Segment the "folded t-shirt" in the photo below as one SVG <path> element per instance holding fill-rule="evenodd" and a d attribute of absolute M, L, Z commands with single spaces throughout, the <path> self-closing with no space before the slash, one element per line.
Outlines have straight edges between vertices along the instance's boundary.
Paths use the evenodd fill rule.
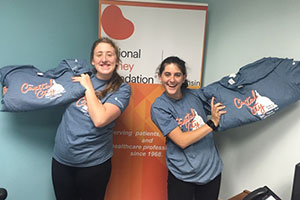
<path fill-rule="evenodd" d="M 212 97 L 215 96 L 215 102 L 222 102 L 226 107 L 227 113 L 221 116 L 218 130 L 220 131 L 244 125 L 264 119 L 277 112 L 288 105 L 300 100 L 300 66 L 299 61 L 294 61 L 293 59 L 269 57 L 267 58 L 263 58 L 247 65 L 239 69 L 238 73 L 224 77 L 219 81 L 212 83 L 205 87 L 201 88 L 203 92 L 202 100 L 206 102 L 205 107 L 210 110 L 210 102 Z"/>
<path fill-rule="evenodd" d="M 24 111 L 28 111 L 46 108 L 58 105 L 62 105 L 76 100 L 84 95 L 85 89 L 80 83 L 76 82 L 77 83 L 72 82 L 72 77 L 84 73 L 91 73 L 91 70 L 85 60 L 77 59 L 66 59 L 61 61 L 57 67 L 44 72 L 41 71 L 37 68 L 31 65 L 13 65 L 0 68 L 0 81 L 2 85 L 7 87 L 8 91 L 2 96 L 1 105 L 1 111 L 17 112 Z"/>

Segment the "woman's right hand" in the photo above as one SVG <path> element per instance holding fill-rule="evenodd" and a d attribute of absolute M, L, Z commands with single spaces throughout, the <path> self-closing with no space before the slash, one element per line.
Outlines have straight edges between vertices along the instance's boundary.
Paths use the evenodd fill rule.
<path fill-rule="evenodd" d="M 225 107 L 222 103 L 218 102 L 215 104 L 214 105 L 215 97 L 212 97 L 211 104 L 211 119 L 216 127 L 219 125 L 219 120 L 220 122 L 221 115 L 225 114 L 226 112 L 227 111 L 223 110 L 226 106 Z"/>
<path fill-rule="evenodd" d="M 76 76 L 72 77 L 72 81 L 75 82 L 79 82 L 82 86 L 88 90 L 88 89 L 92 89 L 92 90 L 94 89 L 93 86 L 92 82 L 89 75 L 87 74 L 81 74 L 80 76 Z"/>
<path fill-rule="evenodd" d="M 3 93 L 1 94 L 5 95 L 7 93 L 8 89 L 5 85 L 3 88 Z"/>

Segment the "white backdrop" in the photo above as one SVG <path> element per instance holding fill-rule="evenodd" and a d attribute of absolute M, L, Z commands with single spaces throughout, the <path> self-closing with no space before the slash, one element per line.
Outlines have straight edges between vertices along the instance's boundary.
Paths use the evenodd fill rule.
<path fill-rule="evenodd" d="M 100 1 L 101 11 L 100 16 L 110 9 L 120 9 L 119 17 L 113 17 L 110 21 L 109 25 L 117 23 L 113 19 L 121 21 L 128 24 L 124 28 L 131 29 L 134 25 L 134 31 L 128 38 L 122 39 L 118 39 L 114 38 L 115 32 L 123 32 L 122 28 L 111 29 L 113 33 L 105 32 L 105 27 L 103 28 L 103 24 L 99 23 L 100 36 L 108 36 L 115 39 L 121 49 L 122 64 L 119 70 L 120 74 L 128 81 L 136 83 L 159 83 L 159 79 L 155 77 L 155 72 L 158 66 L 164 58 L 175 55 L 187 62 L 188 68 L 189 80 L 192 85 L 200 86 L 201 81 L 206 22 L 207 4 L 191 4 L 189 3 L 185 4 L 161 2 L 154 1 L 134 3 L 130 1 L 119 3 L 115 1 L 117 7 L 111 8 L 112 1 Z M 129 52 L 136 53 L 136 57 L 128 57 Z M 107 19 L 102 16 L 99 20 Z M 125 65 L 129 67 L 121 67 Z"/>

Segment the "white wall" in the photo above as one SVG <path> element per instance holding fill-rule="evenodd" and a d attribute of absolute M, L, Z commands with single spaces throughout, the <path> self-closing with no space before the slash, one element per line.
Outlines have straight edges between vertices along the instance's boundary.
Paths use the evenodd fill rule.
<path fill-rule="evenodd" d="M 300 1 L 292 0 L 282 1 L 284 0 L 218 0 L 200 1 L 193 1 L 198 2 L 208 3 L 208 22 L 206 44 L 206 52 L 205 56 L 203 84 L 204 86 L 219 79 L 224 76 L 237 71 L 241 67 L 260 58 L 271 56 L 276 57 L 300 59 Z M 262 121 L 242 127 L 219 133 L 216 136 L 216 141 L 224 162 L 224 169 L 223 173 L 220 198 L 227 199 L 246 189 L 251 190 L 267 185 L 284 200 L 290 199 L 295 165 L 300 161 L 300 119 L 299 115 L 300 109 L 300 103 L 299 102 L 289 106 L 278 113 Z"/>

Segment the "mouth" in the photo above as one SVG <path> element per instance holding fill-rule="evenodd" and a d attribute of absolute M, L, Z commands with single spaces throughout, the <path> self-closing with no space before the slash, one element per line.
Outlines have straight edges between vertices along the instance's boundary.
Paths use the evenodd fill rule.
<path fill-rule="evenodd" d="M 169 90 L 176 90 L 177 88 L 177 84 L 175 85 L 166 84 L 167 88 L 169 88 Z"/>
<path fill-rule="evenodd" d="M 173 84 L 167 83 L 166 85 L 171 88 L 176 88 L 178 84 Z"/>
<path fill-rule="evenodd" d="M 108 69 L 112 66 L 108 63 L 100 63 L 100 67 L 104 69 Z"/>
<path fill-rule="evenodd" d="M 100 63 L 100 66 L 109 66 L 110 64 L 106 62 L 104 63 Z"/>

